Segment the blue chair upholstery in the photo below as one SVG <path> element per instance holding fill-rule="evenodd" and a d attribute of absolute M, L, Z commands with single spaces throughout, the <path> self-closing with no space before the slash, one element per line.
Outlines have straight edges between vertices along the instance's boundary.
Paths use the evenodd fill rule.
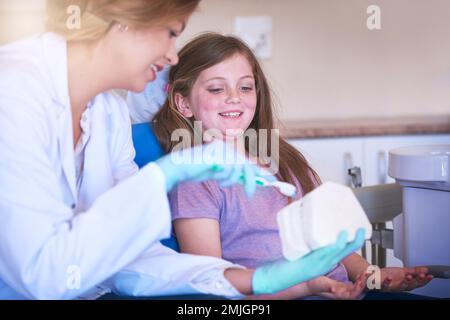
<path fill-rule="evenodd" d="M 155 161 L 159 158 L 165 154 L 155 135 L 153 131 L 152 127 L 150 123 L 132 124 L 132 138 L 134 147 L 136 152 L 135 161 L 139 168 L 141 168 L 150 162 Z M 174 250 L 179 251 L 179 247 L 175 237 L 171 237 L 161 241 L 162 244 Z"/>
<path fill-rule="evenodd" d="M 156 160 L 165 154 L 164 153 L 153 131 L 152 127 L 150 123 L 142 123 L 138 124 L 132 125 L 132 138 L 135 150 L 136 150 L 136 155 L 134 160 L 140 169 L 148 163 Z"/>

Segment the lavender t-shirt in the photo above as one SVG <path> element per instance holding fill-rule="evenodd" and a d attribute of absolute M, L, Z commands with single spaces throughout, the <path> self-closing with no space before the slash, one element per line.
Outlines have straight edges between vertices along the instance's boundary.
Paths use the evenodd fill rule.
<path fill-rule="evenodd" d="M 169 196 L 172 214 L 172 220 L 183 218 L 207 218 L 217 220 L 220 226 L 220 234 L 223 259 L 251 268 L 257 267 L 265 263 L 282 258 L 281 242 L 276 219 L 276 215 L 279 210 L 288 205 L 288 198 L 284 196 L 274 187 L 258 187 L 252 199 L 246 196 L 243 186 L 239 185 L 223 188 L 214 180 L 201 183 L 189 182 L 181 183 L 173 190 Z M 348 276 L 344 266 L 340 264 L 327 275 L 338 281 L 348 282 Z"/>

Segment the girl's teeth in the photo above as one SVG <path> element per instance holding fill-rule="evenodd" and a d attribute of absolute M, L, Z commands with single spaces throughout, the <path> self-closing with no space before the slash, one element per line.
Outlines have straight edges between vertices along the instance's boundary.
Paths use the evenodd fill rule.
<path fill-rule="evenodd" d="M 151 68 L 155 73 L 156 74 L 158 70 L 156 66 L 152 64 L 151 67 Z"/>
<path fill-rule="evenodd" d="M 228 113 L 220 113 L 220 115 L 228 117 L 237 117 L 241 115 L 241 113 L 239 112 L 232 112 Z"/>

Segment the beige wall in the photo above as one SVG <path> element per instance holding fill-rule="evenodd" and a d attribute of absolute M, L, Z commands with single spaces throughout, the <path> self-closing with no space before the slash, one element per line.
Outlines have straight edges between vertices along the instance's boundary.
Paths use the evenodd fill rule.
<path fill-rule="evenodd" d="M 180 44 L 201 31 L 210 30 L 231 34 L 235 15 L 270 15 L 273 19 L 273 46 L 272 59 L 261 62 L 278 97 L 280 107 L 279 114 L 281 119 L 295 120 L 399 116 L 406 115 L 427 115 L 450 114 L 450 1 L 446 0 L 203 0 L 199 11 L 194 15 L 180 40 Z M 41 28 L 36 14 L 32 19 L 23 12 L 21 28 L 12 30 L 13 23 L 0 12 L 0 43 Z M 366 8 L 373 3 L 381 7 L 382 30 L 370 31 L 366 28 Z"/>
<path fill-rule="evenodd" d="M 230 0 L 204 0 L 200 12 L 193 16 L 183 40 L 203 30 L 211 30 L 228 33 L 233 32 L 234 15 L 271 15 L 273 19 L 273 57 L 262 63 L 280 102 L 280 119 L 314 119 L 400 116 L 405 115 L 423 115 L 450 114 L 450 1 L 445 0 Z M 382 29 L 377 31 L 369 31 L 366 26 L 366 8 L 373 3 L 381 7 Z"/>
<path fill-rule="evenodd" d="M 42 32 L 44 28 L 44 14 L 45 0 L 0 0 L 0 45 L 4 43 L 26 37 L 32 34 Z"/>

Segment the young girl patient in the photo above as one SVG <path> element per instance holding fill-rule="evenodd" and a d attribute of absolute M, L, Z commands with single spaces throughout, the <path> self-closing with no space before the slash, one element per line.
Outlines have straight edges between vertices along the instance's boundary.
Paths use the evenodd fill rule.
<path fill-rule="evenodd" d="M 181 252 L 219 257 L 252 269 L 262 264 L 283 257 L 276 219 L 277 212 L 288 204 L 314 189 L 319 183 L 319 178 L 300 152 L 276 135 L 277 148 L 270 131 L 274 128 L 273 107 L 270 90 L 264 74 L 252 51 L 240 39 L 213 33 L 208 33 L 195 38 L 180 51 L 178 64 L 171 69 L 169 77 L 168 99 L 153 121 L 154 131 L 166 152 L 170 152 L 180 141 L 171 139 L 172 133 L 177 129 L 184 129 L 191 137 L 192 144 L 199 139 L 194 139 L 194 126 L 204 132 L 208 130 L 214 138 L 227 141 L 245 155 L 253 159 L 260 165 L 278 169 L 278 179 L 297 186 L 297 195 L 291 200 L 274 187 L 259 187 L 253 198 L 249 199 L 241 185 L 223 186 L 214 181 L 199 183 L 190 182 L 181 184 L 169 195 L 175 232 Z M 336 299 L 350 299 L 360 297 L 365 287 L 367 262 L 353 253 L 328 274 L 297 285 L 267 298 L 294 299 L 313 295 Z M 405 268 L 387 269 L 381 272 L 384 287 L 394 290 L 408 282 L 408 289 L 417 286 L 419 281 L 425 282 L 422 270 L 409 270 Z M 249 143 L 234 143 L 242 140 L 243 135 L 250 136 L 250 130 L 258 140 L 257 152 L 252 151 Z M 266 154 L 271 156 L 268 164 Z"/>

